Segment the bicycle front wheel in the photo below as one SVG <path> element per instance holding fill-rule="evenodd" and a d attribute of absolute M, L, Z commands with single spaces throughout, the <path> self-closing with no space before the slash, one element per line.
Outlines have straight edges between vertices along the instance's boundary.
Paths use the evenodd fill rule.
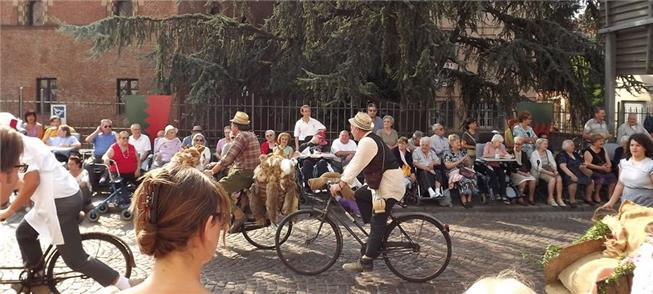
<path fill-rule="evenodd" d="M 251 244 L 256 247 L 260 249 L 275 249 L 275 235 L 277 230 L 277 226 L 271 224 L 264 226 L 258 226 L 254 224 L 245 224 L 242 229 L 242 233 L 244 238 Z M 278 227 L 283 229 L 282 236 L 280 240 L 282 244 L 288 237 L 292 228 L 292 223 L 287 224 L 289 225 L 282 227 Z"/>
<path fill-rule="evenodd" d="M 317 275 L 329 269 L 337 260 L 341 252 L 343 245 L 343 241 L 341 232 L 338 226 L 323 211 L 306 209 L 297 211 L 287 216 L 281 221 L 278 227 L 275 238 L 275 244 L 277 253 L 281 261 L 289 268 L 295 272 L 305 275 Z M 287 239 L 283 242 L 284 235 Z"/>
<path fill-rule="evenodd" d="M 388 226 L 387 233 L 384 242 L 384 260 L 389 269 L 398 276 L 405 280 L 413 282 L 424 282 L 434 279 L 444 271 L 450 260 L 452 252 L 451 240 L 447 229 L 438 221 L 430 216 L 419 214 L 400 216 Z"/>
<path fill-rule="evenodd" d="M 81 235 L 83 249 L 90 257 L 103 263 L 116 271 L 122 276 L 129 278 L 134 264 L 134 258 L 130 249 L 119 238 L 109 234 L 93 232 L 94 233 L 86 233 Z M 50 280 L 49 285 L 50 289 L 55 293 L 96 293 L 104 289 L 101 285 L 86 275 L 75 271 L 69 268 L 64 261 L 59 251 L 55 250 L 48 262 L 47 267 L 47 276 Z"/>

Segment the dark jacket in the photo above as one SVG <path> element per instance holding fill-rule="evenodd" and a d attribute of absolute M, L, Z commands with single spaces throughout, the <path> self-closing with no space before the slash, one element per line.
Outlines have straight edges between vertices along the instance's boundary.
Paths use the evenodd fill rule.
<path fill-rule="evenodd" d="M 410 167 L 412 172 L 415 173 L 416 171 L 416 169 L 413 163 L 412 154 L 412 152 L 411 151 L 407 149 L 406 152 L 405 157 L 406 161 Z M 392 151 L 400 166 L 403 166 L 403 162 L 401 159 L 399 148 L 394 148 Z"/>

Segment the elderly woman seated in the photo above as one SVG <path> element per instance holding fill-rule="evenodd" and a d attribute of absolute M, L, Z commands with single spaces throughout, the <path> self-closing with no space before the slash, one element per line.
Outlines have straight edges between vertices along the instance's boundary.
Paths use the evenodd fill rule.
<path fill-rule="evenodd" d="M 487 173 L 489 177 L 490 183 L 496 193 L 496 197 L 499 199 L 504 199 L 505 193 L 507 188 L 506 177 L 504 169 L 500 166 L 499 162 L 489 162 L 485 164 L 488 168 Z M 504 139 L 501 135 L 495 134 L 490 141 L 485 144 L 483 152 L 483 157 L 489 158 L 496 157 L 506 158 L 507 157 L 513 157 L 507 153 L 505 146 L 503 144 Z"/>
<path fill-rule="evenodd" d="M 66 162 L 71 150 L 77 149 L 81 147 L 81 143 L 77 139 L 75 136 L 72 136 L 70 127 L 66 125 L 60 125 L 57 130 L 55 137 L 51 137 L 47 138 L 46 143 L 48 146 L 57 147 L 68 147 L 61 150 L 54 151 L 54 154 L 58 161 Z"/>
<path fill-rule="evenodd" d="M 207 165 L 211 162 L 211 155 L 210 148 L 206 146 L 206 140 L 203 134 L 199 133 L 198 133 L 192 136 L 192 145 L 194 146 L 198 145 L 204 147 L 202 153 L 200 157 L 199 163 L 197 167 L 195 167 L 202 171 L 203 171 Z"/>
<path fill-rule="evenodd" d="M 477 192 L 477 185 L 476 176 L 473 170 L 469 169 L 473 163 L 471 159 L 467 154 L 466 149 L 462 148 L 460 136 L 451 133 L 448 138 L 450 149 L 445 152 L 444 159 L 444 165 L 448 171 L 449 185 L 450 189 L 455 188 L 460 195 L 462 205 L 466 208 L 470 208 L 472 205 L 472 195 Z"/>
<path fill-rule="evenodd" d="M 124 180 L 134 183 L 136 183 L 136 178 L 140 177 L 140 157 L 138 156 L 134 146 L 128 143 L 129 133 L 125 131 L 121 131 L 118 136 L 118 142 L 111 145 L 102 158 L 105 164 L 108 165 L 111 173 L 119 173 Z M 115 164 L 111 164 L 110 160 L 114 160 Z"/>
<path fill-rule="evenodd" d="M 532 167 L 528 158 L 527 152 L 523 150 L 524 142 L 524 137 L 514 137 L 513 146 L 515 161 L 510 163 L 508 167 L 510 172 L 510 177 L 512 184 L 517 186 L 519 194 L 517 202 L 523 205 L 525 204 L 524 199 L 526 186 L 528 186 L 528 203 L 531 205 L 535 205 L 534 195 L 537 181 L 530 173 Z"/>
<path fill-rule="evenodd" d="M 579 185 L 584 186 L 585 188 L 585 202 L 589 204 L 592 203 L 593 182 L 591 178 L 584 173 L 583 170 L 587 172 L 587 168 L 581 156 L 575 151 L 575 147 L 572 140 L 565 140 L 562 144 L 562 152 L 558 155 L 557 162 L 560 169 L 564 185 L 567 187 L 569 195 L 569 203 L 572 208 L 575 207 L 576 200 L 575 196 Z"/>
<path fill-rule="evenodd" d="M 437 156 L 433 150 L 431 150 L 431 139 L 428 137 L 423 137 L 420 141 L 420 148 L 418 148 L 412 152 L 413 163 L 417 169 L 416 173 L 420 187 L 422 191 L 428 191 L 430 198 L 440 198 L 443 194 L 441 185 L 442 179 L 441 175 L 437 172 L 437 166 L 441 165 L 441 160 Z"/>
<path fill-rule="evenodd" d="M 591 136 L 591 144 L 584 152 L 584 160 L 587 167 L 593 171 L 591 178 L 594 180 L 594 193 L 593 200 L 596 204 L 601 203 L 600 191 L 602 186 L 607 186 L 608 191 L 608 195 L 612 195 L 617 182 L 617 179 L 614 173 L 612 173 L 612 164 L 606 151 L 603 147 L 605 140 L 602 135 L 596 134 Z"/>
<path fill-rule="evenodd" d="M 562 179 L 558 171 L 556 162 L 552 153 L 548 149 L 548 140 L 541 138 L 535 141 L 535 151 L 532 152 L 530 156 L 530 162 L 532 166 L 531 173 L 535 178 L 544 180 L 547 184 L 548 191 L 547 204 L 553 207 L 566 206 L 562 199 Z M 554 193 L 556 197 L 554 201 Z"/>
<path fill-rule="evenodd" d="M 154 163 L 153 161 L 152 169 L 162 166 L 169 162 L 174 155 L 182 149 L 182 144 L 181 140 L 177 136 L 177 129 L 171 125 L 165 126 L 164 137 L 155 140 L 153 153 L 154 155 Z"/>
<path fill-rule="evenodd" d="M 277 145 L 274 148 L 273 152 L 277 152 L 282 151 L 285 158 L 290 159 L 293 155 L 293 149 L 288 144 L 290 141 L 291 137 L 289 133 L 285 132 L 283 132 L 277 136 L 277 140 L 276 141 Z"/>

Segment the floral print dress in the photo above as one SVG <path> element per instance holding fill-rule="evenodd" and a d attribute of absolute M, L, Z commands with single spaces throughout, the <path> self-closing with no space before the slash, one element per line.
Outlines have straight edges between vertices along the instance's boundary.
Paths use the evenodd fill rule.
<path fill-rule="evenodd" d="M 477 182 L 475 177 L 473 178 L 462 177 L 458 182 L 456 182 L 455 188 L 459 191 L 461 195 L 472 195 L 477 193 Z M 454 162 L 459 160 L 467 155 L 467 151 L 461 148 L 458 152 L 454 154 L 452 150 L 445 151 L 444 156 L 444 162 Z M 451 169 L 447 170 L 448 175 L 452 173 L 452 171 L 461 169 L 465 165 L 461 163 L 461 164 Z"/>

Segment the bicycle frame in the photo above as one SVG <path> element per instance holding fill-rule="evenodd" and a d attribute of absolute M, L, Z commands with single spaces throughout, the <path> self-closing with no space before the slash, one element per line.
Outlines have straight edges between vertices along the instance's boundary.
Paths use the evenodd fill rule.
<path fill-rule="evenodd" d="M 0 267 L 0 271 L 3 270 L 22 270 L 20 274 L 18 279 L 13 280 L 9 279 L 9 280 L 0 279 L 0 284 L 21 284 L 28 287 L 34 285 L 40 285 L 41 281 L 44 285 L 48 284 L 50 278 L 44 274 L 39 278 L 34 277 L 35 273 L 41 270 L 45 270 L 45 267 L 51 258 L 54 253 L 56 248 L 52 245 L 49 245 L 44 253 L 41 258 L 37 267 L 33 268 L 28 268 L 24 266 L 4 267 Z M 24 275 L 28 275 L 27 276 L 23 278 Z"/>
<path fill-rule="evenodd" d="M 389 216 L 391 222 L 386 225 L 386 229 L 389 224 L 396 222 L 399 229 L 403 235 L 407 240 L 407 242 L 394 242 L 390 243 L 382 242 L 381 253 L 385 254 L 387 247 L 401 247 L 406 248 L 419 249 L 419 245 L 415 244 L 406 231 L 401 227 L 401 223 L 396 220 L 395 216 L 391 212 Z M 316 209 L 323 213 L 320 226 L 316 232 L 316 239 L 322 228 L 323 223 L 331 211 L 332 202 L 336 202 L 341 208 L 352 223 L 368 238 L 369 234 L 348 211 L 341 207 L 339 203 L 336 201 L 330 196 L 324 209 Z M 347 232 L 363 247 L 367 244 L 355 232 L 350 226 L 335 213 L 331 213 L 331 217 L 335 222 L 344 227 Z M 387 246 L 392 245 L 394 246 Z"/>

